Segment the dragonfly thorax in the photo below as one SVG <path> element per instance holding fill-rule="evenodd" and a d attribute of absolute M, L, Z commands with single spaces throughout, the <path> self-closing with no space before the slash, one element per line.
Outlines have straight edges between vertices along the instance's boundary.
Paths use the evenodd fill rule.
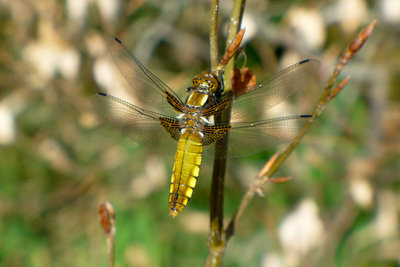
<path fill-rule="evenodd" d="M 193 88 L 192 89 L 196 91 L 203 92 L 204 92 L 210 95 L 214 95 L 217 91 L 219 88 L 219 84 L 217 79 L 214 74 L 213 74 L 209 72 L 203 72 L 200 74 L 195 76 L 192 81 Z"/>
<path fill-rule="evenodd" d="M 204 129 L 205 125 L 208 121 L 198 113 L 183 113 L 179 118 L 179 120 L 181 131 L 189 131 L 193 133 L 196 133 L 203 134 L 201 133 Z"/>

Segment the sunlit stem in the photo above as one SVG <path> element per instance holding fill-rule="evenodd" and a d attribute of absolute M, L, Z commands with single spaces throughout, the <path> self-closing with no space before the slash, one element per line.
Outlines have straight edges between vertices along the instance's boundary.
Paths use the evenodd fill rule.
<path fill-rule="evenodd" d="M 227 135 L 216 143 L 216 150 L 213 171 L 210 205 L 210 229 L 208 245 L 209 245 L 209 252 L 206 263 L 206 266 L 221 266 L 223 261 L 223 253 L 226 246 L 226 242 L 223 223 L 224 184 L 226 164 L 226 157 L 228 140 L 229 136 Z M 235 0 L 233 7 L 229 25 L 226 46 L 228 47 L 239 31 L 245 4 L 245 0 Z M 233 57 L 227 65 L 225 69 L 224 92 L 225 93 L 231 90 L 230 78 L 236 61 L 236 57 Z M 224 122 L 229 122 L 230 118 L 230 108 L 220 113 L 215 118 L 215 123 Z M 213 32 L 213 28 L 211 26 L 210 39 L 216 38 L 216 32 Z M 216 8 L 217 13 L 219 12 L 214 3 L 219 1 L 212 1 L 211 9 Z M 213 61 L 212 64 L 212 71 L 217 67 L 218 59 L 215 66 Z M 218 19 L 211 17 L 211 25 Z M 213 57 L 213 52 L 211 52 L 211 56 Z M 211 15 L 215 15 L 212 11 Z"/>
<path fill-rule="evenodd" d="M 211 67 L 211 71 L 215 71 L 217 67 L 219 62 L 218 49 L 218 16 L 219 4 L 219 0 L 212 0 L 211 2 L 210 15 L 210 49 Z"/>

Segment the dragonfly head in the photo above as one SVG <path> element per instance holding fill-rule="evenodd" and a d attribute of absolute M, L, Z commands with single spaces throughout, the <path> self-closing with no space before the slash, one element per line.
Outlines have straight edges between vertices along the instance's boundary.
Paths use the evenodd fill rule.
<path fill-rule="evenodd" d="M 215 75 L 209 72 L 203 72 L 200 74 L 195 76 L 192 81 L 193 89 L 196 90 L 205 92 L 210 95 L 215 95 L 219 89 L 220 88 L 220 84 L 218 80 Z"/>

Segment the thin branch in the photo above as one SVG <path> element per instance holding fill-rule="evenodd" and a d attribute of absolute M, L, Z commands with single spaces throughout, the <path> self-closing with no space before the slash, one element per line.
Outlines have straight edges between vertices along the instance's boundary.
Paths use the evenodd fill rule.
<path fill-rule="evenodd" d="M 235 226 L 243 213 L 243 210 L 247 207 L 255 192 L 258 186 L 265 184 L 289 155 L 307 132 L 316 119 L 321 113 L 325 107 L 344 87 L 350 78 L 348 77 L 342 81 L 334 88 L 333 87 L 342 69 L 354 55 L 358 52 L 368 39 L 372 33 L 376 25 L 377 21 L 375 20 L 361 31 L 346 49 L 341 56 L 324 90 L 319 100 L 318 104 L 313 111 L 312 116 L 302 129 L 298 135 L 281 155 L 277 159 L 273 158 L 273 163 L 268 165 L 268 170 L 264 171 L 265 177 L 256 179 L 254 183 L 249 188 L 242 200 L 237 211 L 233 216 L 226 231 L 226 238 L 229 239 L 234 233 Z"/>
<path fill-rule="evenodd" d="M 236 37 L 240 29 L 240 27 L 244 11 L 244 9 L 246 2 L 245 0 L 235 0 L 233 6 L 229 24 L 228 25 L 228 31 L 226 43 L 226 47 L 229 47 Z M 225 68 L 225 72 L 224 87 L 225 93 L 228 93 L 231 89 L 230 78 L 236 63 L 236 56 L 234 56 L 232 60 L 229 61 Z"/>
<path fill-rule="evenodd" d="M 105 202 L 100 205 L 99 209 L 100 223 L 103 230 L 106 236 L 108 249 L 109 259 L 109 267 L 114 267 L 115 265 L 115 235 L 116 231 L 115 222 L 115 212 L 113 207 L 109 202 Z"/>
<path fill-rule="evenodd" d="M 226 158 L 228 139 L 228 134 L 216 142 L 216 150 L 214 162 L 210 203 L 210 230 L 208 242 L 209 252 L 206 262 L 206 266 L 222 266 L 223 259 L 223 255 L 226 245 L 226 240 L 224 230 L 223 221 L 224 215 L 223 211 L 224 195 L 224 184 L 226 164 Z M 239 31 L 245 4 L 245 0 L 235 0 L 234 3 L 228 29 L 228 36 L 226 44 L 227 48 L 234 39 Z M 215 18 L 218 14 L 218 1 L 212 1 L 211 6 L 211 15 L 210 42 L 211 44 L 215 42 L 216 35 L 216 23 L 217 19 Z M 233 60 L 230 60 L 226 66 L 225 73 L 228 78 L 224 79 L 224 94 L 231 90 L 230 77 L 234 67 L 236 57 L 233 57 Z M 215 116 L 215 122 L 226 122 L 230 120 L 230 109 L 226 109 Z M 218 53 L 211 50 L 212 70 L 217 71 L 219 61 L 212 58 Z M 217 50 L 217 47 L 212 46 L 211 49 Z"/>
<path fill-rule="evenodd" d="M 340 82 L 330 93 L 330 95 L 328 97 L 328 101 L 329 101 L 338 95 L 343 89 L 347 84 L 349 80 L 351 77 L 349 74 L 345 79 Z"/>
<path fill-rule="evenodd" d="M 265 176 L 265 173 L 269 171 L 269 170 L 276 161 L 278 157 L 278 153 L 275 153 L 264 166 L 260 172 L 257 179 L 254 179 L 250 184 L 248 189 L 242 199 L 237 210 L 231 220 L 226 229 L 226 237 L 228 241 L 233 235 L 235 231 L 235 227 L 242 216 L 244 212 L 250 203 L 256 192 L 263 197 L 262 188 L 265 183 L 269 181 L 269 177 Z"/>
<path fill-rule="evenodd" d="M 347 63 L 361 48 L 368 39 L 376 25 L 377 21 L 375 20 L 361 31 L 357 36 L 346 49 L 340 58 L 325 88 L 317 106 L 314 110 L 310 119 L 304 126 L 297 137 L 292 142 L 288 147 L 281 155 L 266 175 L 271 176 L 278 168 L 294 149 L 303 137 L 307 132 L 316 119 L 321 113 L 329 101 L 332 99 L 331 95 L 332 89 L 340 73 L 343 68 Z"/>
<path fill-rule="evenodd" d="M 218 65 L 219 60 L 218 51 L 218 16 L 219 4 L 219 0 L 212 0 L 211 2 L 210 15 L 210 49 L 211 67 L 211 71 L 215 71 Z"/>

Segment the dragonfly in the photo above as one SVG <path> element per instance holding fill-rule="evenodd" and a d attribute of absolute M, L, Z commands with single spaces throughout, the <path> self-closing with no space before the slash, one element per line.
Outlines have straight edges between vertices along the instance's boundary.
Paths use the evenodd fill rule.
<path fill-rule="evenodd" d="M 219 77 L 214 72 L 203 72 L 193 77 L 191 86 L 187 87 L 187 95 L 184 101 L 169 87 L 141 63 L 118 38 L 112 38 L 107 45 L 115 63 L 131 88 L 132 92 L 141 104 L 135 105 L 101 90 L 91 98 L 96 109 L 112 123 L 119 127 L 137 143 L 153 148 L 175 150 L 174 164 L 172 171 L 169 193 L 169 214 L 175 218 L 186 206 L 191 198 L 198 179 L 203 158 L 203 150 L 227 135 L 229 140 L 227 154 L 234 157 L 253 154 L 290 141 L 295 138 L 301 126 L 309 119 L 310 115 L 293 115 L 267 119 L 265 111 L 279 104 L 299 90 L 306 86 L 310 75 L 317 72 L 320 66 L 319 60 L 313 59 L 307 59 L 290 66 L 265 80 L 245 88 L 241 88 L 230 94 L 224 94 L 223 86 Z M 231 109 L 231 120 L 224 122 L 215 122 L 214 117 L 227 108 Z M 150 107 L 145 109 L 141 105 Z"/>

